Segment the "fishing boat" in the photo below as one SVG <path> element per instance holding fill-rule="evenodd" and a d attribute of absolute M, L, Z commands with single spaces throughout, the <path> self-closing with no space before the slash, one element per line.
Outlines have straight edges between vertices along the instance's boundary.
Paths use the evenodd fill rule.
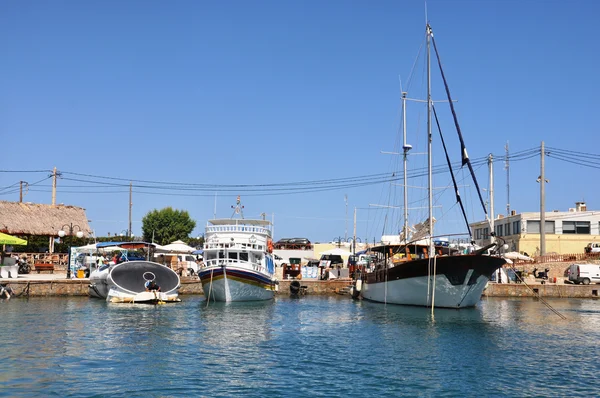
<path fill-rule="evenodd" d="M 226 302 L 266 300 L 272 299 L 278 288 L 278 281 L 275 276 L 275 269 L 273 257 L 272 226 L 270 221 L 262 219 L 244 219 L 243 214 L 243 207 L 238 196 L 232 217 L 227 219 L 216 219 L 208 221 L 205 232 L 204 255 L 204 267 L 199 271 L 199 275 L 205 296 L 207 300 Z"/>
<path fill-rule="evenodd" d="M 407 155 L 412 147 L 406 142 L 406 105 L 407 93 L 402 93 L 403 104 L 404 160 L 404 226 L 396 242 L 391 241 L 383 242 L 370 250 L 376 256 L 373 265 L 359 275 L 354 287 L 353 296 L 360 295 L 364 299 L 384 303 L 432 307 L 457 308 L 473 307 L 478 303 L 487 283 L 494 272 L 505 264 L 505 260 L 496 254 L 501 244 L 496 241 L 486 247 L 478 248 L 473 245 L 467 250 L 459 250 L 435 241 L 434 229 L 432 167 L 432 115 L 438 128 L 452 180 L 457 202 L 460 206 L 471 243 L 473 241 L 466 214 L 460 195 L 431 94 L 431 45 L 433 45 L 453 118 L 460 142 L 462 159 L 461 166 L 467 166 L 473 179 L 486 219 L 489 220 L 484 202 L 468 156 L 448 86 L 433 37 L 431 26 L 427 23 L 426 30 L 427 62 L 427 108 L 428 151 L 428 218 L 414 228 L 408 227 L 407 170 Z"/>
<path fill-rule="evenodd" d="M 108 302 L 119 303 L 142 303 L 155 304 L 175 302 L 179 302 L 178 293 L 180 286 L 180 280 L 177 273 L 164 265 L 146 260 L 137 256 L 130 254 L 130 250 L 146 248 L 148 251 L 154 244 L 143 242 L 111 242 L 107 243 L 99 243 L 96 247 L 100 250 L 106 247 L 110 247 L 121 251 L 120 262 L 106 264 L 91 272 L 90 276 L 89 293 L 91 297 L 104 299 Z M 149 288 L 152 281 L 155 285 Z"/>

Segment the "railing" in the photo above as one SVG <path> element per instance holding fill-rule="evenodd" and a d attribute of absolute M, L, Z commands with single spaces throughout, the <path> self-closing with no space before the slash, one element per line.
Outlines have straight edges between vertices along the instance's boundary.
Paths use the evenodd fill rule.
<path fill-rule="evenodd" d="M 205 232 L 207 233 L 230 232 L 238 232 L 263 234 L 269 236 L 270 236 L 270 230 L 266 228 L 257 226 L 239 225 L 218 225 L 216 226 L 207 226 Z"/>
<path fill-rule="evenodd" d="M 600 253 L 575 253 L 571 254 L 549 254 L 542 256 L 534 256 L 534 263 L 562 262 L 580 261 L 593 260 L 600 260 Z M 520 263 L 526 261 L 516 260 L 515 263 Z"/>
<path fill-rule="evenodd" d="M 209 260 L 205 260 L 205 267 L 217 266 L 221 267 L 231 265 L 237 266 L 251 270 L 257 271 L 258 272 L 267 273 L 266 267 L 261 264 L 251 263 L 253 262 L 234 259 L 213 259 Z"/>
<path fill-rule="evenodd" d="M 43 253 L 21 252 L 19 253 L 15 252 L 10 254 L 16 254 L 22 259 L 25 258 L 26 262 L 32 265 L 36 263 L 42 263 L 58 265 L 66 265 L 68 261 L 68 254 L 64 253 Z M 9 253 L 6 253 L 8 257 Z"/>
<path fill-rule="evenodd" d="M 310 243 L 304 244 L 290 244 L 286 243 L 280 244 L 274 243 L 274 248 L 278 250 L 310 250 L 314 247 Z"/>

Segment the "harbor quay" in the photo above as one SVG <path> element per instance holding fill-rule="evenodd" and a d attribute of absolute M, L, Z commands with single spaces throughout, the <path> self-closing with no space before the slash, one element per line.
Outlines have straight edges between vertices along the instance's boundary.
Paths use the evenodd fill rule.
<path fill-rule="evenodd" d="M 559 263 L 550 263 L 518 265 L 512 269 L 523 273 L 523 283 L 500 283 L 490 282 L 483 293 L 483 297 L 531 297 L 574 298 L 600 298 L 600 285 L 596 284 L 584 285 L 575 285 L 567 282 L 566 271 L 572 262 L 561 262 Z M 58 269 L 56 273 L 39 273 L 22 274 L 15 278 L 6 278 L 0 279 L 0 283 L 11 288 L 16 297 L 57 296 L 88 296 L 89 278 L 66 278 L 66 271 Z M 331 280 L 299 279 L 302 289 L 302 293 L 308 295 L 324 295 L 347 294 L 349 288 L 353 283 L 351 279 Z M 202 286 L 198 277 L 181 277 L 180 295 L 198 295 L 203 294 Z M 277 295 L 281 296 L 290 294 L 290 279 L 280 279 Z M 531 271 L 534 267 L 540 270 L 549 269 L 547 280 L 536 279 Z"/>
<path fill-rule="evenodd" d="M 30 274 L 20 275 L 16 278 L 8 278 L 0 279 L 0 284 L 10 287 L 13 291 L 15 297 L 58 296 L 88 296 L 89 278 L 78 278 L 66 279 L 66 272 L 59 272 L 51 274 L 38 274 L 34 273 Z M 326 281 L 314 280 L 300 280 L 303 293 L 307 295 L 326 295 L 343 294 L 347 292 L 347 288 L 352 285 L 352 281 L 348 279 L 346 280 L 330 280 Z M 182 277 L 179 292 L 180 295 L 204 294 L 200 280 L 196 277 Z M 291 280 L 283 280 L 279 282 L 279 288 L 278 295 L 289 295 Z"/>

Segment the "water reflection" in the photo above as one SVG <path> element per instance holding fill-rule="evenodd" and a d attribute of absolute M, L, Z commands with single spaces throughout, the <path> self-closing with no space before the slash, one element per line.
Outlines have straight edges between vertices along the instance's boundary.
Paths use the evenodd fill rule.
<path fill-rule="evenodd" d="M 3 323 L 3 338 L 0 342 L 0 383 L 3 389 L 0 395 L 109 396 L 225 396 L 240 395 L 254 397 L 291 395 L 324 396 L 471 395 L 481 391 L 493 396 L 554 395 L 593 396 L 599 389 L 596 361 L 600 351 L 596 344 L 600 315 L 599 302 L 592 300 L 548 300 L 549 304 L 568 317 L 566 321 L 559 318 L 540 301 L 532 299 L 485 299 L 474 309 L 450 310 L 436 309 L 433 316 L 428 308 L 399 306 L 349 300 L 344 297 L 304 297 L 294 300 L 282 296 L 270 301 L 250 303 L 212 303 L 207 307 L 202 296 L 185 296 L 182 303 L 162 306 L 116 305 L 86 298 L 51 298 L 19 299 L 0 303 Z"/>

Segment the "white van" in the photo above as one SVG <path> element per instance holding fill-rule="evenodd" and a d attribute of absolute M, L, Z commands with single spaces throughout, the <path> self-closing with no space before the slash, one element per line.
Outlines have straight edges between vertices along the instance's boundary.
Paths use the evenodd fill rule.
<path fill-rule="evenodd" d="M 196 256 L 189 254 L 183 254 L 161 253 L 156 253 L 155 256 L 157 262 L 167 265 L 171 266 L 176 265 L 180 265 L 184 267 L 188 271 L 189 275 L 193 276 L 198 274 L 199 267 L 196 261 Z"/>
<path fill-rule="evenodd" d="M 576 284 L 584 283 L 584 285 L 588 285 L 591 283 L 600 283 L 600 265 L 594 264 L 572 264 L 569 269 L 569 280 Z"/>
<path fill-rule="evenodd" d="M 585 253 L 589 253 L 587 254 L 594 253 L 600 253 L 600 243 L 599 243 L 591 242 L 593 243 L 589 243 L 584 249 Z"/>

